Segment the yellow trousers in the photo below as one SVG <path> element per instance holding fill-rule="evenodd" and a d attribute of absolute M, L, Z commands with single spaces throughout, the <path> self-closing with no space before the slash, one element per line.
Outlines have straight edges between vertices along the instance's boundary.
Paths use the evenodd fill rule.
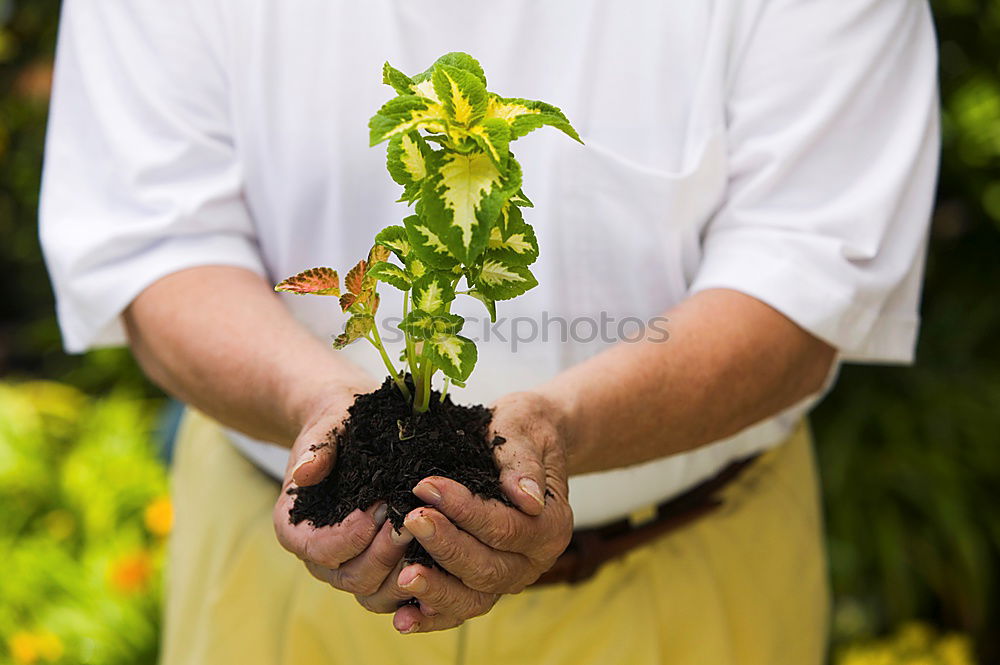
<path fill-rule="evenodd" d="M 196 413 L 188 413 L 180 435 L 172 480 L 177 522 L 170 546 L 162 665 L 390 665 L 394 664 L 629 665 L 817 665 L 823 662 L 829 608 L 816 478 L 809 434 L 804 424 L 788 441 L 763 456 L 725 491 L 725 505 L 714 513 L 602 567 L 596 576 L 578 585 L 556 585 L 502 598 L 491 612 L 450 631 L 402 636 L 392 630 L 390 615 L 369 614 L 350 596 L 313 579 L 298 559 L 277 545 L 270 515 L 279 487 L 230 446 L 217 424 Z"/>

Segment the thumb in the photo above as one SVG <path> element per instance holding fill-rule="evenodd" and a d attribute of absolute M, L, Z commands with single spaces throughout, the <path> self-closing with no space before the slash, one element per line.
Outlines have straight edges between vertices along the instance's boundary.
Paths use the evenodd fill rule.
<path fill-rule="evenodd" d="M 336 430 L 330 429 L 324 432 L 315 427 L 302 433 L 298 438 L 292 448 L 286 473 L 286 484 L 293 483 L 299 486 L 307 486 L 316 484 L 325 478 L 332 470 L 336 457 L 336 446 L 335 442 Z"/>

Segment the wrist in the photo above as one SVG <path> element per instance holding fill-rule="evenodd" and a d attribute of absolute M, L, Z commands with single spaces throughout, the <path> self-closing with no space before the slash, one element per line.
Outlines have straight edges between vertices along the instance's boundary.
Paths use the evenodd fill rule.
<path fill-rule="evenodd" d="M 532 392 L 541 406 L 540 413 L 558 433 L 564 445 L 568 475 L 572 476 L 587 470 L 584 460 L 589 449 L 587 419 L 587 414 L 581 403 L 580 393 L 571 382 L 562 381 L 559 376 L 536 389 Z"/>
<path fill-rule="evenodd" d="M 353 404 L 356 395 L 373 391 L 378 387 L 376 382 L 359 370 L 338 372 L 333 376 L 327 376 L 311 382 L 298 380 L 283 393 L 286 397 L 283 411 L 288 446 L 304 430 L 327 418 L 332 414 L 338 418 L 346 415 L 348 408 Z"/>

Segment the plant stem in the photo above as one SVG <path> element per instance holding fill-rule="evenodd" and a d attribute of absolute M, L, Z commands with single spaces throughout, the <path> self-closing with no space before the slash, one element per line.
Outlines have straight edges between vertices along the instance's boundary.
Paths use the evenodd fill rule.
<path fill-rule="evenodd" d="M 432 390 L 431 383 L 431 379 L 435 369 L 429 356 L 430 344 L 425 341 L 425 363 L 423 379 L 424 379 L 424 390 L 423 392 L 420 412 L 424 412 L 429 408 L 430 398 Z"/>
<path fill-rule="evenodd" d="M 407 365 L 409 366 L 411 375 L 416 383 L 417 371 L 417 361 L 415 349 L 414 339 L 408 332 L 404 330 L 405 346 Z M 410 292 L 405 290 L 403 300 L 403 319 L 405 319 L 409 312 L 409 306 Z"/>
<path fill-rule="evenodd" d="M 447 395 L 450 385 L 450 378 L 446 376 L 444 379 L 444 387 L 440 395 L 440 402 L 443 403 Z"/>
<path fill-rule="evenodd" d="M 414 412 L 419 413 L 426 412 L 429 406 L 430 398 L 430 378 L 434 371 L 429 352 L 430 347 L 428 340 L 423 340 L 422 345 L 421 361 L 417 374 L 414 375 L 414 383 L 416 390 L 416 396 L 413 402 L 413 406 Z"/>
<path fill-rule="evenodd" d="M 371 330 L 373 336 L 368 338 L 371 343 L 377 348 L 385 365 L 394 381 L 408 402 L 411 400 L 411 394 L 403 379 L 395 369 L 384 347 L 379 334 L 377 322 L 373 322 Z"/>

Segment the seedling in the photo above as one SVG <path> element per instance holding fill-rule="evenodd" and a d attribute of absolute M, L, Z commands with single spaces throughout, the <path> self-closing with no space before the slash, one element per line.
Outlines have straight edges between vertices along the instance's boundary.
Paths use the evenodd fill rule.
<path fill-rule="evenodd" d="M 465 319 L 449 310 L 458 294 L 480 299 L 495 322 L 496 302 L 515 298 L 538 284 L 529 267 L 539 257 L 535 231 L 524 219 L 521 209 L 533 206 L 522 190 L 522 169 L 509 147 L 513 141 L 546 124 L 580 142 L 580 138 L 560 109 L 540 101 L 504 97 L 488 91 L 486 77 L 479 63 L 468 54 L 455 52 L 442 56 L 427 70 L 411 78 L 386 63 L 383 68 L 383 82 L 391 86 L 398 95 L 384 104 L 369 122 L 371 146 L 387 141 L 387 168 L 394 181 L 403 187 L 401 200 L 414 208 L 400 225 L 389 226 L 378 233 L 370 253 L 346 274 L 342 291 L 336 270 L 325 267 L 312 268 L 284 280 L 275 287 L 277 291 L 338 297 L 341 309 L 351 315 L 333 347 L 340 349 L 362 338 L 375 346 L 390 376 L 417 414 L 429 408 L 433 376 L 440 370 L 445 377 L 442 401 L 450 383 L 463 387 L 478 360 L 475 342 L 460 334 Z M 400 357 L 412 379 L 412 392 L 402 370 L 396 369 L 382 341 L 375 320 L 380 300 L 377 288 L 381 282 L 404 291 L 401 326 L 406 344 Z"/>

